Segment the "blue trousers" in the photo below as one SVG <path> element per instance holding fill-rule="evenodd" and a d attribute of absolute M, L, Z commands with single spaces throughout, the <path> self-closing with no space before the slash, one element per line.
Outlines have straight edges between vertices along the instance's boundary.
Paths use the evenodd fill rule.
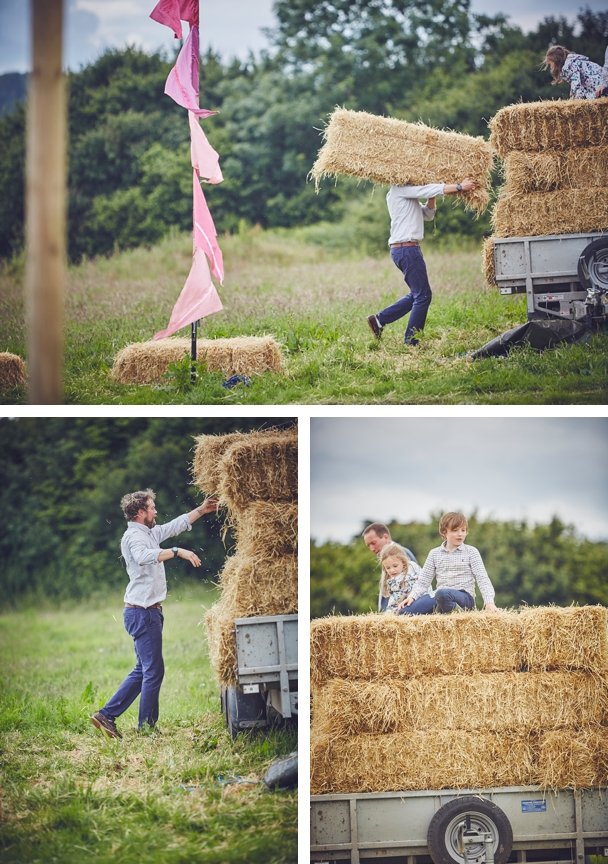
<path fill-rule="evenodd" d="M 427 594 L 425 594 L 417 599 L 409 606 L 404 607 L 398 611 L 398 614 L 410 615 L 425 614 L 431 614 L 435 608 L 435 599 Z"/>
<path fill-rule="evenodd" d="M 468 592 L 462 590 L 444 588 L 435 590 L 435 600 L 438 612 L 443 613 L 447 613 L 453 611 L 456 606 L 469 610 L 474 607 L 474 600 Z"/>
<path fill-rule="evenodd" d="M 406 283 L 410 289 L 410 293 L 399 299 L 395 303 L 378 313 L 377 318 L 382 326 L 393 322 L 410 313 L 404 339 L 406 344 L 418 344 L 416 334 L 421 332 L 424 328 L 428 310 L 432 299 L 432 293 L 428 278 L 425 261 L 419 246 L 409 247 L 391 247 L 391 259 L 403 274 Z"/>
<path fill-rule="evenodd" d="M 164 675 L 164 663 L 162 653 L 162 634 L 164 618 L 162 612 L 158 607 L 149 609 L 125 607 L 123 616 L 125 628 L 134 641 L 136 664 L 134 668 L 124 680 L 116 692 L 100 711 L 107 716 L 114 719 L 126 711 L 141 693 L 138 724 L 141 729 L 144 725 L 155 726 L 159 715 L 159 694 Z"/>

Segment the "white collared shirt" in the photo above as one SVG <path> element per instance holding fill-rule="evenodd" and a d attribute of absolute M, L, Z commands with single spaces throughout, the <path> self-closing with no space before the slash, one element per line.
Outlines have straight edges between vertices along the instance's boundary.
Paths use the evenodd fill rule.
<path fill-rule="evenodd" d="M 391 223 L 389 245 L 393 243 L 423 240 L 424 235 L 424 221 L 431 221 L 435 215 L 435 209 L 421 204 L 419 199 L 426 199 L 444 194 L 444 183 L 434 183 L 420 186 L 404 185 L 395 185 L 390 187 L 386 197 Z"/>
<path fill-rule="evenodd" d="M 436 589 L 443 588 L 448 588 L 465 591 L 475 599 L 475 581 L 479 587 L 485 605 L 494 602 L 495 593 L 479 552 L 475 547 L 463 543 L 451 552 L 447 549 L 445 541 L 442 545 L 431 550 L 428 555 L 421 574 L 410 594 L 415 599 L 423 595 L 430 586 L 434 578 L 436 578 Z"/>
<path fill-rule="evenodd" d="M 141 523 L 129 521 L 121 542 L 121 552 L 126 564 L 129 580 L 124 597 L 124 602 L 146 607 L 162 601 L 166 598 L 167 590 L 164 564 L 158 561 L 158 557 L 162 550 L 159 544 L 167 539 L 192 528 L 186 513 L 167 523 L 149 528 Z"/>

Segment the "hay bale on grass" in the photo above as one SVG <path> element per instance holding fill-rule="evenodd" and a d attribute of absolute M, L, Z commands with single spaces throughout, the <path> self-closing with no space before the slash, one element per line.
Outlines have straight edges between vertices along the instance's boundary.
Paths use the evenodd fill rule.
<path fill-rule="evenodd" d="M 201 339 L 197 340 L 197 359 L 203 361 L 210 372 L 220 372 L 227 376 L 238 374 L 255 375 L 267 371 L 279 372 L 282 368 L 282 358 L 279 346 L 271 335 L 262 337 L 239 337 L 213 340 Z M 168 338 L 129 345 L 119 351 L 115 358 L 112 370 L 112 379 L 120 383 L 131 384 L 148 384 L 160 382 L 166 373 L 170 364 L 190 356 L 191 344 L 189 339 L 179 338 Z"/>
<path fill-rule="evenodd" d="M 517 193 L 504 191 L 499 195 L 492 213 L 492 222 L 495 235 L 499 237 L 530 236 L 558 233 L 577 233 L 608 230 L 608 199 L 603 188 L 589 187 L 583 188 L 542 192 Z"/>
<path fill-rule="evenodd" d="M 573 100 L 569 99 L 516 104 L 503 108 L 488 122 L 491 131 L 490 144 L 503 159 L 513 151 L 536 152 L 552 150 L 566 151 L 575 148 L 608 146 L 608 99 L 590 100 Z"/>
<path fill-rule="evenodd" d="M 494 237 L 488 237 L 483 239 L 482 260 L 482 271 L 485 281 L 488 286 L 496 286 L 496 277 L 494 253 Z"/>
<path fill-rule="evenodd" d="M 538 153 L 511 152 L 507 155 L 504 164 L 507 191 L 515 193 L 548 192 L 560 189 L 571 189 L 595 187 L 605 188 L 608 184 L 608 145 L 597 147 L 580 147 L 566 151 L 549 151 Z"/>
<path fill-rule="evenodd" d="M 534 736 L 518 733 L 466 732 L 437 729 L 431 732 L 413 730 L 410 735 L 396 734 L 374 735 L 362 734 L 340 739 L 316 736 L 311 741 L 311 794 L 397 791 L 402 790 L 457 789 L 532 784 L 536 774 Z"/>
<path fill-rule="evenodd" d="M 519 615 L 522 631 L 522 667 L 534 671 L 561 670 L 584 670 L 602 675 L 608 671 L 608 609 L 600 606 L 584 606 L 580 607 L 543 607 L 524 609 Z"/>
<path fill-rule="evenodd" d="M 0 391 L 7 391 L 18 387 L 25 386 L 27 379 L 27 373 L 26 366 L 21 357 L 9 352 L 0 352 Z"/>
<path fill-rule="evenodd" d="M 218 493 L 223 503 L 234 513 L 238 513 L 256 500 L 276 502 L 292 502 L 297 499 L 298 461 L 298 446 L 297 431 L 294 426 L 284 430 L 275 430 L 273 434 L 261 434 L 251 433 L 245 438 L 234 442 L 221 459 Z"/>
<path fill-rule="evenodd" d="M 259 563 L 286 555 L 294 555 L 297 551 L 298 529 L 298 507 L 296 503 L 288 502 L 279 502 L 255 501 L 239 512 L 235 526 L 237 547 L 240 554 Z"/>
<path fill-rule="evenodd" d="M 490 613 L 474 611 L 455 615 L 397 616 L 378 614 L 350 616 L 335 616 L 311 621 L 311 682 L 316 685 L 333 678 L 369 680 L 402 678 L 413 675 L 467 674 L 475 672 L 515 671 L 519 668 L 521 632 L 518 615 L 506 612 Z"/>
<path fill-rule="evenodd" d="M 228 557 L 220 574 L 220 587 L 222 594 L 223 609 L 226 615 L 233 618 L 260 615 L 294 614 L 298 610 L 297 555 L 287 555 L 260 562 L 241 554 L 238 549 L 235 555 Z"/>
<path fill-rule="evenodd" d="M 484 139 L 454 132 L 437 130 L 420 123 L 416 124 L 363 112 L 337 108 L 332 114 L 324 133 L 324 141 L 310 174 L 318 186 L 323 177 L 342 174 L 385 184 L 406 184 L 421 185 L 432 182 L 456 183 L 469 175 L 479 181 L 479 189 L 461 196 L 466 207 L 480 213 L 488 206 L 490 175 L 493 159 L 491 147 Z"/>
<path fill-rule="evenodd" d="M 441 727 L 447 730 L 544 732 L 549 729 L 575 726 L 583 716 L 587 726 L 608 725 L 608 678 L 586 673 L 548 672 L 503 672 L 499 673 L 460 675 L 440 675 L 422 678 L 373 682 L 346 680 L 333 680 L 318 688 L 314 698 L 314 732 L 322 737 L 348 737 L 364 733 L 377 734 L 408 733 L 433 729 L 441 717 Z"/>
<path fill-rule="evenodd" d="M 538 783 L 546 789 L 604 787 L 608 785 L 608 726 L 599 728 L 593 727 L 581 727 L 577 725 L 567 730 L 548 732 L 540 737 L 538 759 Z"/>

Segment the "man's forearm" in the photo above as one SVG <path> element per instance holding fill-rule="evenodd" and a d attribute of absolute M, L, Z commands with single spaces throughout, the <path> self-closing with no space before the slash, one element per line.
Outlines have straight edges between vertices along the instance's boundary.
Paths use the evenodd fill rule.
<path fill-rule="evenodd" d="M 219 504 L 217 498 L 206 498 L 203 503 L 187 514 L 187 517 L 191 525 L 193 523 L 206 514 L 217 511 Z"/>

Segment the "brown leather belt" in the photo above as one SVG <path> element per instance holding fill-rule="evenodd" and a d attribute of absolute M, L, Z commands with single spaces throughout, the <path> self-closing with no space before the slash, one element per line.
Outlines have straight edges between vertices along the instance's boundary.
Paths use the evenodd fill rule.
<path fill-rule="evenodd" d="M 157 608 L 162 610 L 162 604 L 160 603 L 155 603 L 148 607 L 144 607 L 139 605 L 127 603 L 124 603 L 125 607 L 131 608 L 148 609 L 153 609 Z"/>
<path fill-rule="evenodd" d="M 418 246 L 419 245 L 419 241 L 407 241 L 405 242 L 401 242 L 390 244 L 391 248 L 408 247 L 414 246 Z"/>

